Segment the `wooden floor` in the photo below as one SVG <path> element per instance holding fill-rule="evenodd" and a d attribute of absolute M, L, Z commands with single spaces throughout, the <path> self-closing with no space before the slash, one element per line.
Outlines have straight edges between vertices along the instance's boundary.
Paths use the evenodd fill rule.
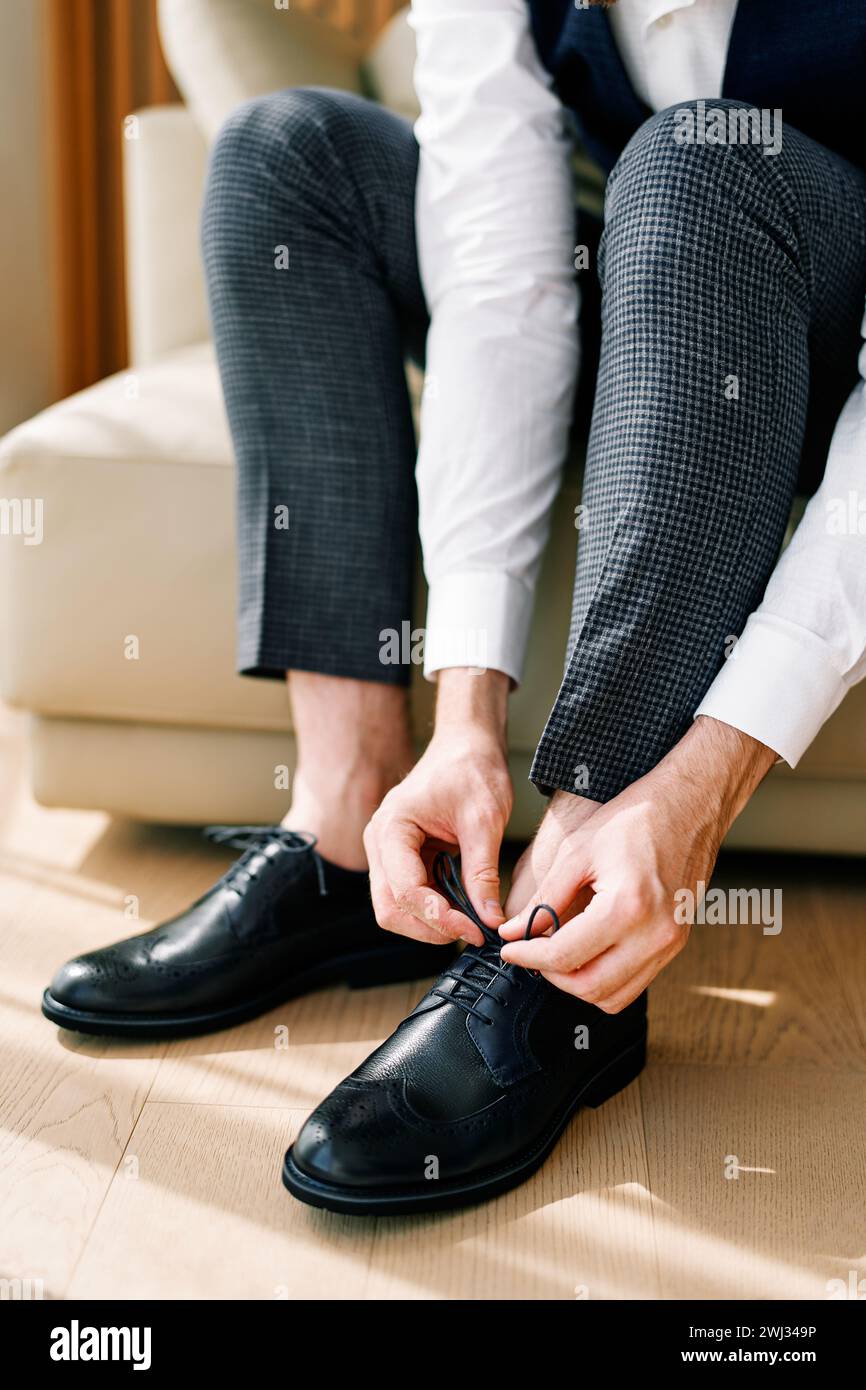
<path fill-rule="evenodd" d="M 208 885 L 228 860 L 192 832 L 116 824 L 100 814 L 42 810 L 28 800 L 23 777 L 22 720 L 3 723 L 0 835 L 0 1277 L 40 1279 L 45 1298 L 646 1299 L 825 1298 L 829 1279 L 866 1278 L 866 888 L 861 865 L 739 857 L 726 863 L 723 878 L 734 885 L 782 887 L 785 923 L 779 936 L 763 936 L 760 927 L 703 927 L 653 990 L 650 1063 L 640 1081 L 598 1111 L 580 1112 L 544 1169 L 522 1188 L 488 1205 L 445 1217 L 366 1220 L 320 1214 L 293 1201 L 278 1181 L 281 1156 L 312 1106 L 399 1022 L 421 990 L 418 986 L 318 993 L 219 1036 L 173 1044 L 121 1045 L 59 1032 L 39 1015 L 39 995 L 56 965 L 72 954 L 142 929 L 179 910 Z"/>

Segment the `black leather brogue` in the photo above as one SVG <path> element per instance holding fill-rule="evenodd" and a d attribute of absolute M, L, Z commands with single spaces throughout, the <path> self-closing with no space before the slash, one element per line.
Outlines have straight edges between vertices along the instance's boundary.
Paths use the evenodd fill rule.
<path fill-rule="evenodd" d="M 314 837 L 275 827 L 212 827 L 205 833 L 214 841 L 244 851 L 217 883 L 184 913 L 151 930 L 71 960 L 60 969 L 43 995 L 42 1013 L 59 1026 L 90 1034 L 147 1037 L 180 1037 L 224 1028 L 255 1016 L 292 997 L 332 983 L 362 987 L 434 976 L 441 968 L 446 948 L 418 943 L 380 930 L 371 907 L 367 873 L 341 869 L 316 854 Z"/>
<path fill-rule="evenodd" d="M 439 884 L 454 906 L 468 914 L 486 938 L 483 947 L 468 947 L 388 1039 L 311 1114 L 284 1160 L 283 1181 L 293 1195 L 311 1205 L 349 1214 L 397 1214 L 447 1209 L 492 1197 L 521 1183 L 542 1164 L 577 1108 L 598 1106 L 631 1082 L 644 1067 L 647 1029 L 645 993 L 619 1014 L 612 1016 L 551 986 L 543 977 L 500 959 L 501 938 L 483 924 L 473 910 L 452 861 L 442 855 L 435 866 Z"/>

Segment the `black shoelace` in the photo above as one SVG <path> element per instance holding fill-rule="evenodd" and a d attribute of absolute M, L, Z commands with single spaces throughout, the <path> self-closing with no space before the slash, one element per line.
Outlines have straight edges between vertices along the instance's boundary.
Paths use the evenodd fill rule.
<path fill-rule="evenodd" d="M 311 855 L 315 866 L 320 895 L 328 895 L 322 857 L 315 849 L 317 837 L 311 833 L 290 831 L 280 826 L 231 826 L 215 825 L 204 828 L 204 837 L 215 844 L 228 846 L 244 852 L 220 880 L 242 894 L 247 881 L 258 878 L 263 869 L 270 866 L 272 860 L 263 852 L 271 842 L 279 841 L 288 852 L 295 854 L 307 853 Z"/>
<path fill-rule="evenodd" d="M 460 969 L 456 967 L 443 971 L 443 978 L 453 978 L 457 983 L 451 992 L 437 986 L 432 992 L 492 1026 L 494 1021 L 478 1010 L 478 1006 L 484 996 L 505 1008 L 508 1002 L 490 994 L 490 989 L 500 976 L 506 976 L 517 989 L 521 988 L 520 978 L 523 968 L 502 961 L 500 953 L 503 943 L 497 931 L 487 926 L 479 917 L 468 896 L 453 856 L 442 851 L 435 859 L 433 869 L 436 884 L 453 907 L 468 917 L 480 930 L 484 938 L 484 947 L 470 949 L 477 952 L 469 965 Z M 531 912 L 524 935 L 525 941 L 531 937 L 533 924 L 538 914 L 544 911 L 550 915 L 555 932 L 561 924 L 555 910 L 546 904 L 537 904 Z M 530 975 L 537 977 L 538 971 L 528 971 Z"/>

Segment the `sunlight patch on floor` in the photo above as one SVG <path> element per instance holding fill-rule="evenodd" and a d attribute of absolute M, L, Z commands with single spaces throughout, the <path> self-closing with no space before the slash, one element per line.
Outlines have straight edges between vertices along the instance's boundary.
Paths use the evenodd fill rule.
<path fill-rule="evenodd" d="M 706 996 L 763 1008 L 771 1007 L 777 1001 L 777 991 L 726 988 L 713 986 L 692 986 L 690 992 Z"/>

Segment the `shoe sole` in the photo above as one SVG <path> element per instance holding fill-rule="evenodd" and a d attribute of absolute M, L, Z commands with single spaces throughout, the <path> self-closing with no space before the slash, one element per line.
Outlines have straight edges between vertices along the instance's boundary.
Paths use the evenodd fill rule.
<path fill-rule="evenodd" d="M 614 1057 L 573 1096 L 534 1146 L 509 1164 L 477 1174 L 454 1184 L 440 1183 L 436 1180 L 415 1187 L 389 1191 L 348 1187 L 325 1183 L 308 1175 L 295 1164 L 290 1147 L 285 1157 L 282 1172 L 283 1183 L 292 1195 L 308 1205 L 342 1214 L 363 1216 L 404 1215 L 453 1209 L 491 1199 L 521 1184 L 543 1164 L 576 1111 L 585 1106 L 596 1108 L 628 1086 L 643 1070 L 646 1059 L 646 1036 L 645 1032 L 642 1037 Z"/>
<path fill-rule="evenodd" d="M 343 956 L 293 976 L 264 995 L 215 1011 L 178 1014 L 113 1014 L 75 1009 L 60 1002 L 46 989 L 42 998 L 42 1013 L 47 1019 L 65 1029 L 91 1035 L 148 1039 L 182 1038 L 222 1030 L 252 1019 L 289 1000 L 319 988 L 341 983 L 359 989 L 426 978 L 441 973 L 448 953 L 441 947 L 432 946 L 404 950 L 372 951 Z M 426 948 L 430 956 L 421 954 Z"/>

